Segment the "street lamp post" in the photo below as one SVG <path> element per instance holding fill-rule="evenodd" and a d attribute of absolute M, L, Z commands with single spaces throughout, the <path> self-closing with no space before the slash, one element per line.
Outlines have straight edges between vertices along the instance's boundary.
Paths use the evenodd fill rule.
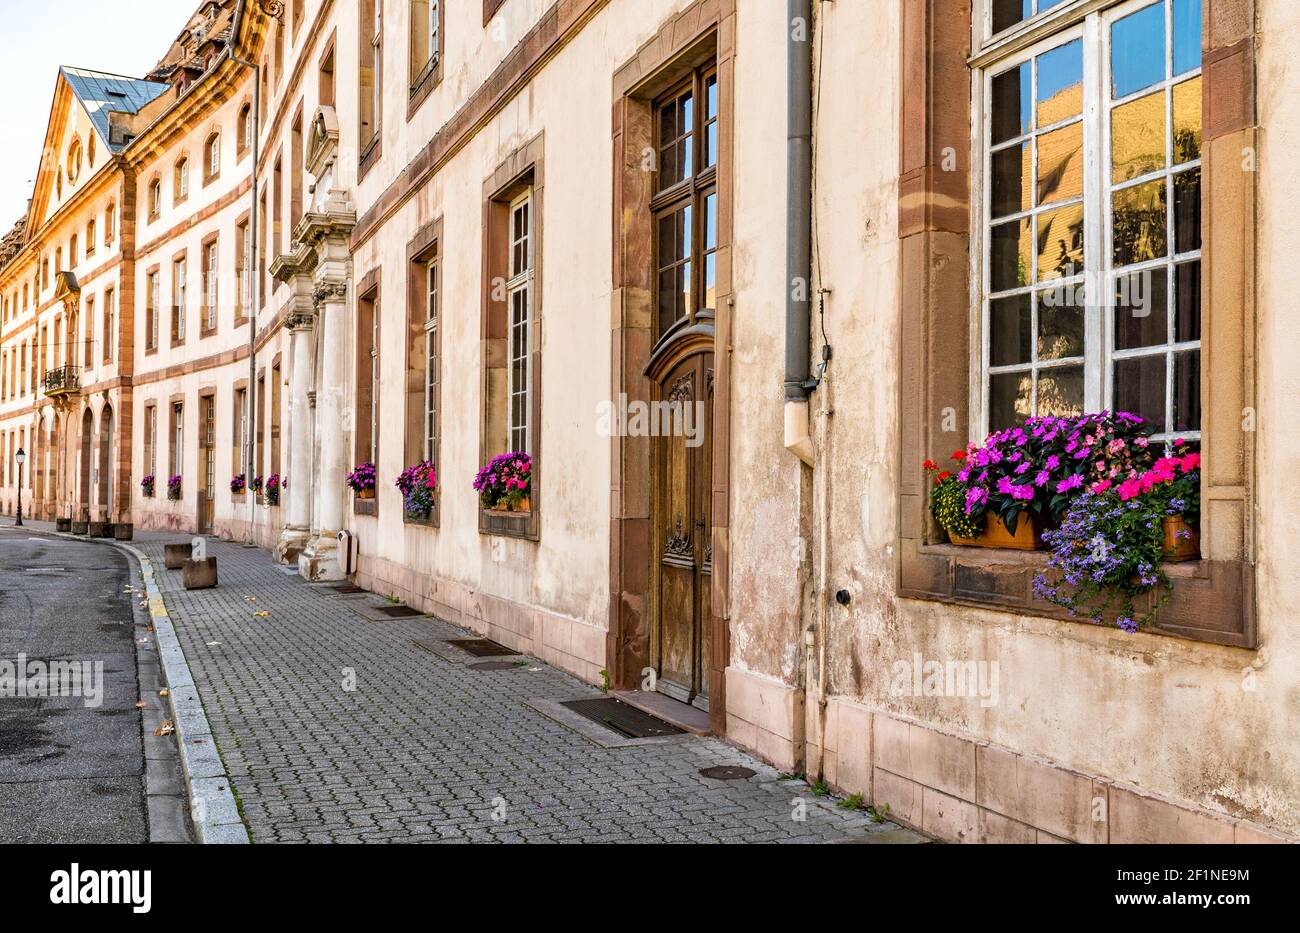
<path fill-rule="evenodd" d="M 26 454 L 23 448 L 20 447 L 15 454 L 15 460 L 18 466 L 17 481 L 18 479 L 18 494 L 16 520 L 15 525 L 19 527 L 23 526 L 22 511 L 22 468 L 26 458 Z"/>

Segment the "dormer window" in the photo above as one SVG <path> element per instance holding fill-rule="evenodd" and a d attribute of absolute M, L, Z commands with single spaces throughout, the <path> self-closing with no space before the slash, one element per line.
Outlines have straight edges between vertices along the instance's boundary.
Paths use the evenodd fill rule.
<path fill-rule="evenodd" d="M 68 152 L 66 167 L 67 177 L 70 184 L 75 184 L 79 177 L 81 169 L 83 153 L 80 139 L 74 137 Z"/>

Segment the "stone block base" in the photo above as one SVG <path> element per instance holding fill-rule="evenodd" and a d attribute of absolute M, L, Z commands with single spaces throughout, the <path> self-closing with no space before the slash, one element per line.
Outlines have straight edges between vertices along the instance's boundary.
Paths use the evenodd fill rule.
<path fill-rule="evenodd" d="M 164 544 L 164 563 L 167 570 L 181 569 L 186 560 L 190 559 L 192 551 L 190 543 L 183 544 Z"/>
<path fill-rule="evenodd" d="M 214 555 L 203 560 L 186 559 L 182 564 L 183 584 L 186 589 L 201 589 L 214 587 L 218 584 L 217 567 L 217 560 Z"/>
<path fill-rule="evenodd" d="M 338 548 L 337 541 L 333 535 L 318 535 L 310 541 L 306 549 L 299 554 L 297 561 L 300 575 L 310 581 L 340 581 L 346 578 L 337 558 Z"/>

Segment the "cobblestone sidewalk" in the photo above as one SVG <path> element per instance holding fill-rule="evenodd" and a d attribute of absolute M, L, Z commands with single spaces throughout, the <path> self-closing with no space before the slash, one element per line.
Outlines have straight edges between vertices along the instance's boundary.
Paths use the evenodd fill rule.
<path fill-rule="evenodd" d="M 209 553 L 218 557 L 220 587 L 205 591 L 184 591 L 179 572 L 163 571 L 162 543 L 182 537 L 145 534 L 134 542 L 151 560 L 254 842 L 547 842 L 724 842 L 915 841 L 915 834 L 841 808 L 722 741 L 686 736 L 665 743 L 605 749 L 529 705 L 601 695 L 597 690 L 536 660 L 501 671 L 476 671 L 442 642 L 467 633 L 431 617 L 373 620 L 385 600 L 377 595 L 344 596 L 285 572 L 265 551 L 209 540 Z M 743 765 L 757 772 L 751 779 L 726 781 L 704 778 L 699 769 L 716 765 Z"/>

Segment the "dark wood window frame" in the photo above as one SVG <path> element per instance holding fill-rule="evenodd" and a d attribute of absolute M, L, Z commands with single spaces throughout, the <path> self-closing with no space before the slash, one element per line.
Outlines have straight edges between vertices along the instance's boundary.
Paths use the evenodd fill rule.
<path fill-rule="evenodd" d="M 382 338 L 382 303 L 380 269 L 375 267 L 357 283 L 356 345 L 353 424 L 353 466 L 369 461 L 374 462 L 377 471 L 381 438 L 381 417 L 371 418 L 372 388 L 378 380 L 371 367 L 378 367 L 382 375 L 382 359 L 379 354 Z M 375 499 L 362 499 L 355 492 L 352 496 L 354 514 L 378 516 L 379 484 L 377 479 Z"/>
<path fill-rule="evenodd" d="M 384 50 L 384 24 L 381 15 L 377 38 L 375 34 L 375 5 L 383 0 L 360 0 L 358 37 L 359 45 L 359 60 L 362 64 L 358 71 L 358 137 L 361 149 L 356 181 L 361 182 L 382 157 L 382 129 Z M 373 128 L 367 131 L 366 114 L 370 116 Z M 375 101 L 373 105 L 365 101 L 366 96 Z M 365 80 L 368 73 L 369 83 Z"/>
<path fill-rule="evenodd" d="M 220 269 L 220 247 L 219 232 L 214 231 L 203 238 L 200 248 L 200 263 L 201 313 L 199 325 L 199 337 L 202 339 L 216 334 L 219 329 L 221 296 L 219 287 Z M 215 266 L 208 261 L 214 246 L 216 250 L 216 259 Z M 213 278 L 214 272 L 216 276 L 215 282 Z"/>
<path fill-rule="evenodd" d="M 717 65 L 711 62 L 691 70 L 691 75 L 654 100 L 655 192 L 649 201 L 652 215 L 655 280 L 654 336 L 657 341 L 682 318 L 694 319 L 696 312 L 709 307 L 704 291 L 706 255 L 716 253 L 706 247 L 707 206 L 710 196 L 716 199 L 718 191 L 718 164 L 705 165 L 704 156 L 708 124 L 717 120 L 708 120 L 705 104 L 708 81 L 717 81 Z M 662 129 L 665 109 L 670 105 L 678 105 L 689 91 L 691 97 L 692 124 L 689 129 L 691 166 L 689 174 L 666 188 L 659 189 L 659 180 L 663 165 Z M 688 267 L 690 276 L 690 303 L 670 321 L 663 320 L 663 296 L 661 273 L 684 264 Z M 690 211 L 690 254 L 684 258 L 675 256 L 670 263 L 662 254 L 661 222 L 686 209 Z M 683 133 L 669 142 L 674 146 L 688 135 Z"/>
<path fill-rule="evenodd" d="M 928 488 L 919 465 L 924 458 L 962 446 L 969 425 L 971 218 L 970 146 L 957 146 L 958 171 L 947 171 L 952 139 L 969 139 L 971 123 L 970 0 L 904 0 L 902 28 L 902 89 L 899 202 L 901 301 L 898 470 L 900 476 L 896 590 L 898 596 L 1071 621 L 1066 611 L 1033 597 L 1032 579 L 1046 563 L 1047 554 L 958 547 L 943 544 L 927 509 Z M 1258 647 L 1255 601 L 1253 507 L 1254 433 L 1240 429 L 1243 412 L 1253 409 L 1253 240 L 1256 176 L 1241 169 L 1241 152 L 1256 146 L 1254 3 L 1250 0 L 1222 0 L 1204 6 L 1202 264 L 1202 335 L 1202 560 L 1166 566 L 1174 582 L 1173 594 L 1148 632 L 1243 648 Z"/>
<path fill-rule="evenodd" d="M 409 122 L 434 88 L 441 83 L 443 74 L 443 51 L 445 47 L 445 9 L 449 0 L 417 0 L 426 3 L 437 2 L 437 25 L 438 49 L 421 64 L 414 60 L 416 52 L 415 19 L 412 15 L 408 20 L 411 34 L 408 38 L 408 68 L 410 80 L 406 117 Z M 415 68 L 418 63 L 421 69 L 416 73 Z"/>
<path fill-rule="evenodd" d="M 525 191 L 531 191 L 531 246 L 533 250 L 530 319 L 529 423 L 532 427 L 531 439 L 532 471 L 529 512 L 503 512 L 479 508 L 479 533 L 536 541 L 540 539 L 542 494 L 542 328 L 544 192 L 543 154 L 545 138 L 540 134 L 509 156 L 484 183 L 483 270 L 481 333 L 481 385 L 482 412 L 480 425 L 479 466 L 497 454 L 508 451 L 508 384 L 506 364 L 510 314 L 504 287 L 509 278 L 510 205 Z"/>
<path fill-rule="evenodd" d="M 483 0 L 483 26 L 486 27 L 491 19 L 507 0 Z"/>
<path fill-rule="evenodd" d="M 430 387 L 428 379 L 426 341 L 432 339 L 435 344 L 433 356 L 440 371 L 443 357 L 441 350 L 443 340 L 441 280 L 435 292 L 432 337 L 428 336 L 429 308 L 428 270 L 430 263 L 438 263 L 438 276 L 442 271 L 442 218 L 423 227 L 407 245 L 407 314 L 406 318 L 404 468 L 425 459 L 427 393 Z M 405 523 L 437 528 L 440 524 L 441 493 L 444 480 L 440 453 L 442 432 L 441 417 L 441 371 L 432 384 L 435 425 L 432 450 L 428 459 L 433 462 L 438 480 L 430 515 L 426 520 L 403 515 Z"/>

